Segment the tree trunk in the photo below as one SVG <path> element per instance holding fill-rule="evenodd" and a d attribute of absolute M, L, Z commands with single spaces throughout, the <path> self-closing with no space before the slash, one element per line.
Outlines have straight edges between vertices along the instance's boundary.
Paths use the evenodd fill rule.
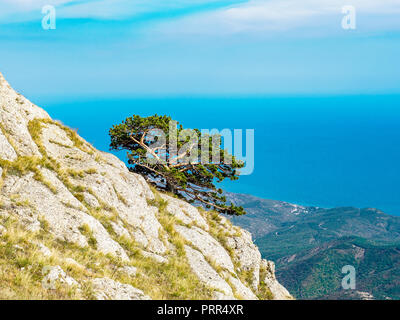
<path fill-rule="evenodd" d="M 167 181 L 166 184 L 166 191 L 169 192 L 170 192 L 175 194 L 175 189 L 173 185 Z"/>

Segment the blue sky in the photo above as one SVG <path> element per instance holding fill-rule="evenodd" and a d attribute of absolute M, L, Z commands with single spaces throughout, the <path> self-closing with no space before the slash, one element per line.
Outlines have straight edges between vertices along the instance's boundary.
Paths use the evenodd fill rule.
<path fill-rule="evenodd" d="M 400 93 L 400 0 L 252 0 L 248 1 L 212 0 L 40 0 L 0 0 L 0 70 L 16 88 L 29 96 L 65 97 L 70 96 L 207 95 L 292 95 Z M 44 31 L 41 27 L 41 8 L 49 3 L 57 9 L 57 29 Z M 356 8 L 357 30 L 342 30 L 342 5 L 352 5 Z"/>

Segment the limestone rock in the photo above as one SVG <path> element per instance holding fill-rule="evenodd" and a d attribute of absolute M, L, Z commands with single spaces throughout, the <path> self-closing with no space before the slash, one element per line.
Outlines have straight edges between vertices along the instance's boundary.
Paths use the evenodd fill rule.
<path fill-rule="evenodd" d="M 136 268 L 132 266 L 125 266 L 119 269 L 120 272 L 125 274 L 129 276 L 129 277 L 133 277 L 136 276 L 137 272 L 137 268 Z"/>
<path fill-rule="evenodd" d="M 204 230 L 209 230 L 209 227 L 205 219 L 202 217 L 197 208 L 194 207 L 186 202 L 176 198 L 164 194 L 160 196 L 164 199 L 164 200 L 168 202 L 166 210 L 170 213 L 174 215 L 184 223 L 187 224 L 196 223 L 200 227 L 206 229 Z"/>
<path fill-rule="evenodd" d="M 219 266 L 224 268 L 233 273 L 235 272 L 233 264 L 231 259 L 229 255 L 219 242 L 213 238 L 210 234 L 201 229 L 197 227 L 188 228 L 183 226 L 178 225 L 174 227 L 180 235 L 193 244 L 197 248 L 201 251 L 202 254 L 208 258 L 213 261 Z"/>
<path fill-rule="evenodd" d="M 4 134 L 3 134 L 0 129 L 0 143 L 1 147 L 0 152 L 0 159 L 2 159 L 12 161 L 16 159 L 17 157 L 17 155 L 15 151 L 8 141 Z"/>
<path fill-rule="evenodd" d="M 113 230 L 117 235 L 119 237 L 125 237 L 129 239 L 131 237 L 127 229 L 125 229 L 125 228 L 120 221 L 116 222 L 111 221 L 110 224 Z"/>
<path fill-rule="evenodd" d="M 47 289 L 55 289 L 58 283 L 67 285 L 68 286 L 75 286 L 79 287 L 79 285 L 77 281 L 65 273 L 60 266 L 56 266 L 52 267 L 44 267 L 42 272 L 43 272 L 44 277 L 42 281 L 42 285 Z"/>
<path fill-rule="evenodd" d="M 100 207 L 100 204 L 98 200 L 94 196 L 87 192 L 84 192 L 83 194 L 84 200 L 87 204 L 93 208 L 97 208 Z"/>
<path fill-rule="evenodd" d="M 28 200 L 35 209 L 30 212 L 31 215 L 36 215 L 40 212 L 49 224 L 52 232 L 60 239 L 75 243 L 81 246 L 86 246 L 89 240 L 80 232 L 80 228 L 84 225 L 89 225 L 97 242 L 99 250 L 105 253 L 112 253 L 124 259 L 128 259 L 126 254 L 119 244 L 112 240 L 108 233 L 98 220 L 89 215 L 83 207 L 81 210 L 75 208 L 83 206 L 58 179 L 53 172 L 46 169 L 42 169 L 42 173 L 57 190 L 57 194 L 55 194 L 46 186 L 34 178 L 34 174 L 30 173 L 22 177 L 14 176 L 9 176 L 4 180 L 3 193 L 6 195 L 17 195 L 22 199 Z M 65 206 L 66 202 L 70 206 Z"/>
<path fill-rule="evenodd" d="M 141 252 L 143 256 L 149 258 L 153 259 L 157 262 L 162 264 L 167 262 L 168 260 L 165 258 L 159 255 L 153 253 L 151 252 L 143 251 Z"/>
<path fill-rule="evenodd" d="M 260 267 L 261 259 L 261 255 L 257 247 L 253 243 L 251 235 L 248 231 L 242 230 L 241 232 L 241 236 L 237 237 L 229 237 L 227 241 L 227 245 L 233 250 L 235 257 L 239 264 L 242 269 L 246 271 L 251 271 L 253 275 L 252 286 L 254 290 L 258 290 Z"/>
<path fill-rule="evenodd" d="M 46 257 L 50 257 L 52 254 L 50 249 L 41 243 L 36 243 L 37 247 L 38 247 L 40 252 Z"/>
<path fill-rule="evenodd" d="M 216 290 L 213 294 L 213 300 L 236 300 L 233 296 L 224 294 L 224 293 L 217 291 Z"/>
<path fill-rule="evenodd" d="M 257 296 L 247 287 L 238 279 L 236 277 L 230 276 L 229 278 L 229 282 L 231 283 L 236 294 L 238 296 L 242 299 L 247 300 L 258 300 Z"/>
<path fill-rule="evenodd" d="M 227 297 L 234 300 L 232 289 L 226 281 L 220 277 L 220 276 L 208 263 L 205 259 L 202 253 L 186 245 L 185 247 L 186 254 L 193 272 L 197 275 L 199 279 L 212 288 L 216 289 L 223 293 Z"/>
<path fill-rule="evenodd" d="M 266 271 L 267 269 L 266 275 L 263 280 L 265 283 L 269 288 L 273 296 L 274 301 L 275 300 L 282 300 L 293 299 L 289 292 L 278 282 L 275 276 L 275 265 L 272 261 L 262 260 L 262 266 Z"/>
<path fill-rule="evenodd" d="M 98 300 L 150 300 L 150 297 L 146 296 L 142 291 L 131 286 L 127 284 L 123 284 L 107 278 L 98 278 L 91 281 L 95 297 Z"/>

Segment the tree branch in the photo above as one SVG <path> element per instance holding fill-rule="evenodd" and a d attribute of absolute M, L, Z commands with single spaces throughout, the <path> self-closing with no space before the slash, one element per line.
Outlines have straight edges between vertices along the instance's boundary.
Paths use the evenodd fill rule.
<path fill-rule="evenodd" d="M 139 145 L 156 158 L 159 162 L 159 163 L 163 165 L 166 170 L 170 170 L 168 166 L 164 164 L 163 163 L 163 162 L 154 151 L 145 144 L 140 141 L 139 141 L 131 135 L 129 137 L 136 143 Z M 142 138 L 143 140 L 143 137 Z"/>

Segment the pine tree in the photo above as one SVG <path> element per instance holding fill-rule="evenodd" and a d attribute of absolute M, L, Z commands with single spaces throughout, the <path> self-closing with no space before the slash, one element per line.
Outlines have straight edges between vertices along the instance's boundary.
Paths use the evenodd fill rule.
<path fill-rule="evenodd" d="M 156 115 L 144 118 L 137 115 L 128 118 L 120 124 L 113 126 L 110 130 L 111 142 L 110 146 L 112 150 L 127 150 L 128 162 L 131 166 L 130 170 L 145 177 L 147 181 L 159 190 L 170 192 L 192 203 L 230 215 L 241 215 L 245 213 L 243 208 L 227 203 L 222 189 L 216 187 L 215 183 L 219 183 L 226 179 L 235 180 L 239 179 L 239 169 L 244 167 L 244 163 L 240 161 L 223 149 L 221 136 L 216 134 L 212 135 L 203 134 L 197 129 L 185 129 L 177 122 L 173 120 L 168 116 L 160 116 Z"/>

